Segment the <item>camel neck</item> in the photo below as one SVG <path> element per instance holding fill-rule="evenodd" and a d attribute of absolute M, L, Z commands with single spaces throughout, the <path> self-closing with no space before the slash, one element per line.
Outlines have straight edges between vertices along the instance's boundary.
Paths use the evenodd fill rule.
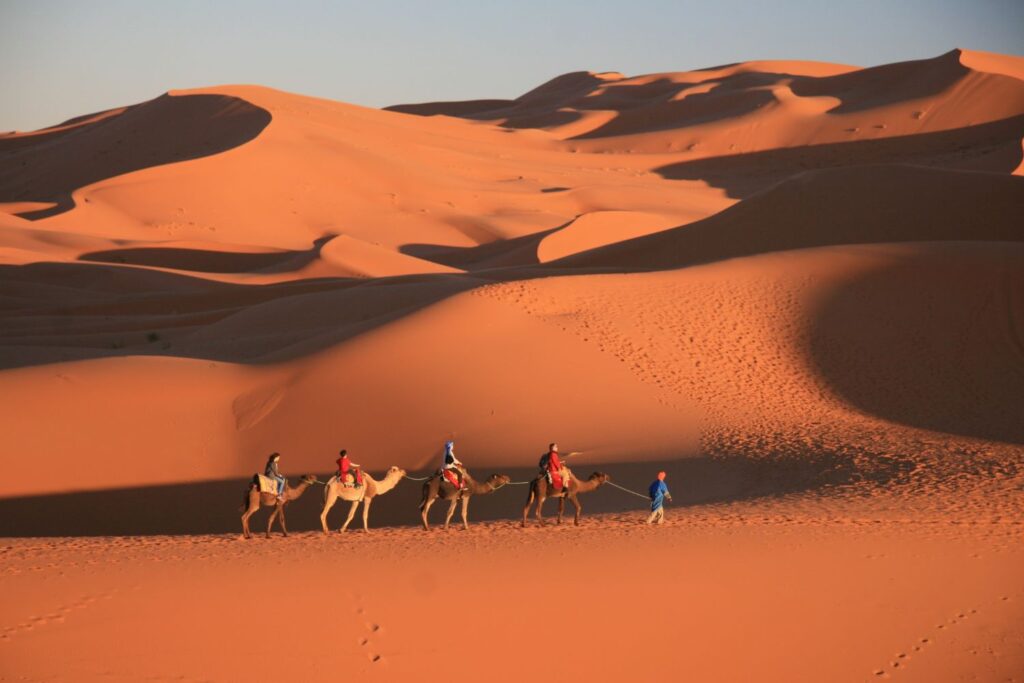
<path fill-rule="evenodd" d="M 385 493 L 391 490 L 397 483 L 401 479 L 400 475 L 390 473 L 377 483 L 376 484 L 376 490 L 377 494 Z"/>
<path fill-rule="evenodd" d="M 480 482 L 470 479 L 468 485 L 469 490 L 475 495 L 480 495 L 493 492 L 496 488 L 486 481 Z"/>

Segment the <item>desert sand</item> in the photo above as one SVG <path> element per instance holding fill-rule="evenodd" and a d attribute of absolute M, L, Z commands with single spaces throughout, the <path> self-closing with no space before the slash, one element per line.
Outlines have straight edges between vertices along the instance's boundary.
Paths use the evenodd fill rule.
<path fill-rule="evenodd" d="M 935 58 L 869 68 L 798 61 L 746 62 L 680 74 L 571 73 L 513 99 L 405 104 L 378 110 L 247 85 L 182 90 L 38 131 L 0 134 L 0 417 L 6 453 L 0 491 L 0 563 L 7 593 L 0 611 L 0 680 L 452 680 L 521 678 L 830 681 L 1019 680 L 1024 666 L 1024 167 L 1024 68 L 1019 57 L 955 49 Z M 319 533 L 321 490 L 316 484 L 288 507 L 289 537 L 242 539 L 237 511 L 248 480 L 276 450 L 293 485 L 304 472 L 326 478 L 342 446 L 376 477 L 394 464 L 421 478 L 435 469 L 449 437 L 475 476 L 507 472 L 516 483 L 471 503 L 469 531 L 417 529 L 420 482 L 404 481 L 374 503 L 369 532 Z M 675 497 L 664 526 L 645 528 L 646 501 L 607 485 L 583 496 L 583 524 L 518 527 L 527 480 L 548 442 L 559 441 L 579 476 L 598 471 L 641 493 L 661 468 Z"/>

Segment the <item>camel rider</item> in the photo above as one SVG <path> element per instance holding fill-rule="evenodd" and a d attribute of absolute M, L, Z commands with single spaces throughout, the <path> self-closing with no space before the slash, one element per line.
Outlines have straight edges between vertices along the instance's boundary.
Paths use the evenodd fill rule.
<path fill-rule="evenodd" d="M 443 477 L 450 483 L 458 489 L 464 488 L 464 482 L 463 473 L 464 465 L 454 454 L 454 441 L 446 441 L 445 446 L 442 467 L 440 471 Z"/>
<path fill-rule="evenodd" d="M 337 461 L 338 471 L 336 475 L 338 480 L 343 486 L 350 487 L 358 487 L 363 485 L 363 478 L 361 466 L 351 462 L 347 454 L 347 450 L 343 449 L 339 453 L 340 457 Z M 346 478 L 351 472 L 355 472 L 351 482 L 347 482 Z"/>
<path fill-rule="evenodd" d="M 264 473 L 266 477 L 271 478 L 277 481 L 277 496 L 279 500 L 283 500 L 284 489 L 286 484 L 286 478 L 280 474 L 279 467 L 280 454 L 276 452 L 270 455 L 267 462 Z"/>
<path fill-rule="evenodd" d="M 541 473 L 545 476 L 555 491 L 561 493 L 563 485 L 562 476 L 562 464 L 558 452 L 558 447 L 557 443 L 550 443 L 548 452 L 541 456 L 539 463 Z"/>

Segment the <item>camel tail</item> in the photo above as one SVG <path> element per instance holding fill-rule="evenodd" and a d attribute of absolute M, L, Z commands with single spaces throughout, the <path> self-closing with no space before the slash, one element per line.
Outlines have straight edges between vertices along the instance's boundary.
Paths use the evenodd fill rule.
<path fill-rule="evenodd" d="M 243 495 L 243 499 L 242 504 L 238 509 L 239 512 L 244 512 L 248 509 L 249 503 L 249 495 L 251 491 L 252 487 L 250 486 Z"/>

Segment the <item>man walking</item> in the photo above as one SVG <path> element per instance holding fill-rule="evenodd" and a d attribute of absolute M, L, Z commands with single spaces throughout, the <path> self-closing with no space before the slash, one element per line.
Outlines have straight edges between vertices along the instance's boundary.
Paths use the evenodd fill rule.
<path fill-rule="evenodd" d="M 666 477 L 666 472 L 660 471 L 657 476 L 657 479 L 649 486 L 649 495 L 651 499 L 651 513 L 645 522 L 648 524 L 656 523 L 661 524 L 664 522 L 664 502 L 666 498 L 670 502 L 673 500 L 667 486 L 664 481 Z"/>

